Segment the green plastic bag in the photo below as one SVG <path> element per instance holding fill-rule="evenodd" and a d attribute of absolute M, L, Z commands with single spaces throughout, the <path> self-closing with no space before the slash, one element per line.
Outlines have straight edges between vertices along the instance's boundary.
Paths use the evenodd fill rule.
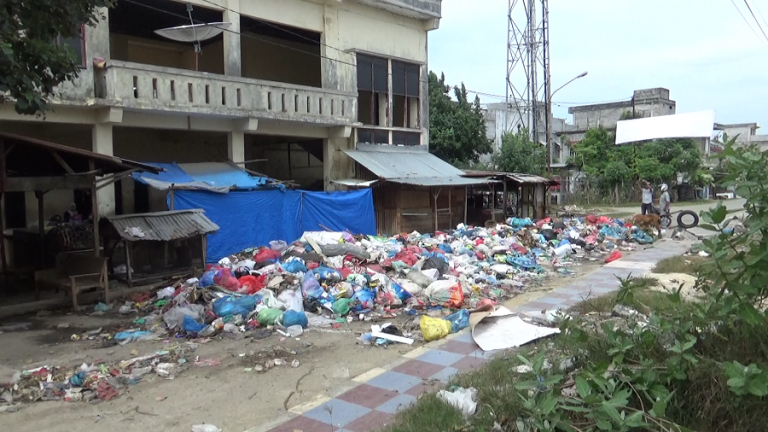
<path fill-rule="evenodd" d="M 262 325 L 271 325 L 280 324 L 282 321 L 283 311 L 278 309 L 270 308 L 265 308 L 258 313 L 257 317 L 257 321 Z"/>
<path fill-rule="evenodd" d="M 333 303 L 333 309 L 334 313 L 338 316 L 345 316 L 349 313 L 350 309 L 349 303 L 353 300 L 345 298 L 340 298 Z"/>

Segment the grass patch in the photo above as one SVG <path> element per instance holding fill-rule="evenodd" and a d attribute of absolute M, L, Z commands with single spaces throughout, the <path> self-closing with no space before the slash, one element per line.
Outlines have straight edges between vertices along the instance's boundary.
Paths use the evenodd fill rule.
<path fill-rule="evenodd" d="M 697 256 L 673 256 L 675 257 L 666 258 L 658 262 L 652 271 L 655 273 L 662 273 L 666 274 L 673 273 L 682 273 L 696 276 L 702 266 L 710 262 L 709 258 Z"/>

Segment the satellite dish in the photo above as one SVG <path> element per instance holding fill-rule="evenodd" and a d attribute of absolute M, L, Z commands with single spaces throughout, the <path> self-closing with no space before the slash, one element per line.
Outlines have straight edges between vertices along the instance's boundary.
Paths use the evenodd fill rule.
<path fill-rule="evenodd" d="M 191 24 L 155 30 L 155 33 L 165 38 L 180 42 L 193 42 L 195 55 L 195 70 L 198 71 L 199 56 L 201 52 L 201 47 L 200 42 L 216 37 L 231 26 L 231 22 L 225 22 L 203 23 L 195 24 L 192 15 L 193 7 L 188 2 L 187 11 Z"/>

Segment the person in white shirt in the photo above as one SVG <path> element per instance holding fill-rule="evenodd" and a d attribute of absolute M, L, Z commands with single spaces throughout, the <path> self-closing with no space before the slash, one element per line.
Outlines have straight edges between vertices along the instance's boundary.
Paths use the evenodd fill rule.
<path fill-rule="evenodd" d="M 668 192 L 668 186 L 665 184 L 663 184 L 659 187 L 662 193 L 659 199 L 660 209 L 661 214 L 669 214 L 670 210 L 670 196 Z"/>
<path fill-rule="evenodd" d="M 652 206 L 653 196 L 652 186 L 646 180 L 642 180 L 641 188 L 642 192 L 642 196 L 641 213 L 643 215 L 652 214 L 653 212 Z"/>

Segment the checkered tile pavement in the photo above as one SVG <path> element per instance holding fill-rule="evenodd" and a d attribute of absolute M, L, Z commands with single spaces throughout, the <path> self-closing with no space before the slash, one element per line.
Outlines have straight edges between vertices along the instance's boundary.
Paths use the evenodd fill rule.
<path fill-rule="evenodd" d="M 291 408 L 288 415 L 268 425 L 261 425 L 246 432 L 312 432 L 316 431 L 357 432 L 378 431 L 393 422 L 396 412 L 413 404 L 421 394 L 435 392 L 444 386 L 453 375 L 479 368 L 498 352 L 483 352 L 474 342 L 469 331 L 464 331 L 415 349 L 394 363 L 383 368 L 376 368 L 353 379 L 352 387 L 348 387 L 335 397 L 321 396 L 308 403 Z M 617 278 L 648 273 L 655 263 L 662 259 L 684 253 L 686 248 L 678 243 L 667 241 L 651 248 L 635 252 L 625 261 L 619 260 L 598 269 L 533 301 L 518 307 L 517 311 L 539 311 L 547 309 L 567 308 L 587 298 L 604 295 L 618 289 L 619 283 Z"/>

